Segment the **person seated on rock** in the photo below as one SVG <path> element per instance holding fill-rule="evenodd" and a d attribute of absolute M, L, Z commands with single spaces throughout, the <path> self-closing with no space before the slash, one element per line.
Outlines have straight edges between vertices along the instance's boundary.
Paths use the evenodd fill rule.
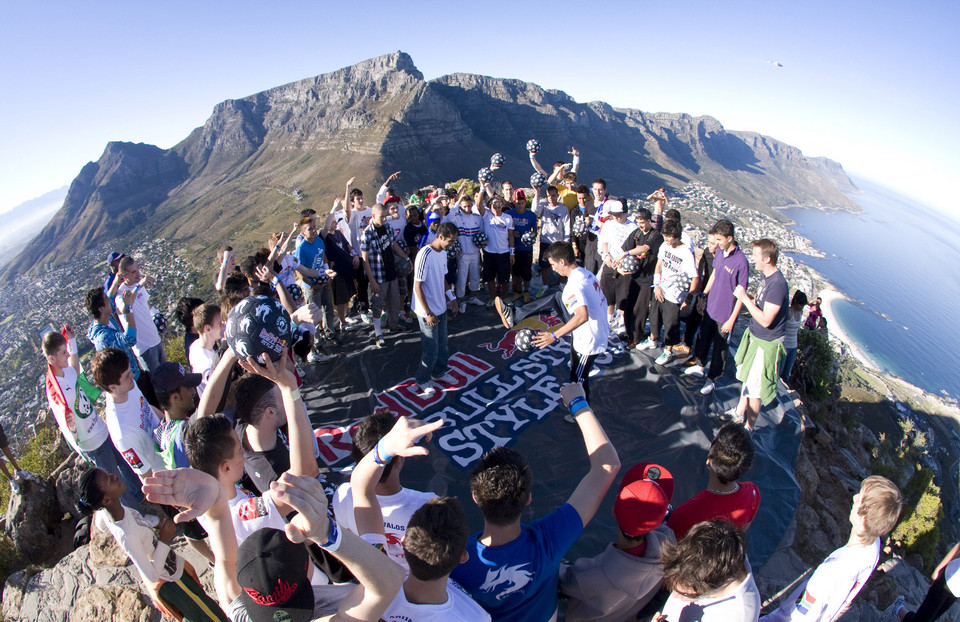
<path fill-rule="evenodd" d="M 745 537 L 742 531 L 723 519 L 701 522 L 694 526 L 686 537 L 677 543 L 664 545 L 661 556 L 664 574 L 664 584 L 671 592 L 660 613 L 651 618 L 659 622 L 682 622 L 695 620 L 699 622 L 753 622 L 757 620 L 761 607 L 761 599 L 746 557 Z"/>
<path fill-rule="evenodd" d="M 590 466 L 566 502 L 560 508 L 526 525 L 521 522 L 523 511 L 532 501 L 533 475 L 527 460 L 516 451 L 499 446 L 481 457 L 471 476 L 471 493 L 484 517 L 484 530 L 471 536 L 467 549 L 470 558 L 454 570 L 451 577 L 463 587 L 495 618 L 506 622 L 517 621 L 544 622 L 556 618 L 558 606 L 557 593 L 560 565 L 564 555 L 593 517 L 619 470 L 620 464 L 616 451 L 583 395 L 583 386 L 572 382 L 563 386 L 561 393 L 562 400 L 571 410 L 582 435 Z"/>
<path fill-rule="evenodd" d="M 760 493 L 758 487 L 751 482 L 738 481 L 752 466 L 755 450 L 751 437 L 741 425 L 730 423 L 721 427 L 711 444 L 706 463 L 709 474 L 707 488 L 679 506 L 671 513 L 668 522 L 678 541 L 682 540 L 693 526 L 703 521 L 725 519 L 746 533 L 760 506 Z"/>
<path fill-rule="evenodd" d="M 847 544 L 831 553 L 817 568 L 807 581 L 798 586 L 778 608 L 762 619 L 770 622 L 793 621 L 830 621 L 839 619 L 867 581 L 878 563 L 881 550 L 881 539 L 896 526 L 903 504 L 902 496 L 896 485 L 884 477 L 873 475 L 863 480 L 858 493 L 854 495 L 849 517 L 851 533 Z"/>
<path fill-rule="evenodd" d="M 401 542 L 411 517 L 416 510 L 435 496 L 432 492 L 423 492 L 403 487 L 400 482 L 400 475 L 406 459 L 397 456 L 382 468 L 374 490 L 383 520 L 382 532 L 386 534 L 386 544 L 383 550 L 389 557 L 406 569 L 407 567 Z M 385 407 L 361 420 L 352 435 L 353 444 L 351 453 L 354 460 L 359 464 L 363 457 L 370 453 L 395 424 L 395 417 Z M 341 526 L 359 534 L 354 516 L 354 496 L 351 482 L 345 482 L 338 487 L 331 501 L 331 505 L 334 515 Z"/>
<path fill-rule="evenodd" d="M 143 499 L 139 480 L 112 442 L 107 424 L 98 414 L 94 405 L 102 392 L 90 383 L 81 369 L 74 335 L 70 327 L 65 325 L 62 332 L 51 331 L 45 334 L 42 341 L 42 350 L 46 358 L 47 366 L 45 385 L 48 402 L 62 434 L 70 447 L 83 458 L 110 473 L 121 476 L 127 484 L 129 492 L 122 501 L 130 506 L 139 508 Z M 101 288 L 94 288 L 100 296 L 104 297 Z"/>
<path fill-rule="evenodd" d="M 609 544 L 603 552 L 591 558 L 581 558 L 572 564 L 562 565 L 560 571 L 560 592 L 569 598 L 566 620 L 616 621 L 636 619 L 638 612 L 656 595 L 662 583 L 663 569 L 660 562 L 661 550 L 665 543 L 676 544 L 673 533 L 664 521 L 667 513 L 674 486 L 673 477 L 664 467 L 654 464 L 640 463 L 631 468 L 623 479 L 612 510 L 620 530 L 616 542 Z"/>
<path fill-rule="evenodd" d="M 468 558 L 466 547 L 469 535 L 469 527 L 463 510 L 457 498 L 444 497 L 430 499 L 413 513 L 402 537 L 402 552 L 409 567 L 409 576 L 381 618 L 386 622 L 444 622 L 448 621 L 485 622 L 490 621 L 490 615 L 455 583 L 449 579 L 450 572 Z M 426 449 L 415 445 L 419 439 L 442 426 L 443 419 L 422 425 L 405 417 L 398 417 L 396 422 L 387 414 L 392 427 L 359 462 L 351 477 L 355 498 L 355 515 L 356 527 L 361 537 L 377 546 L 390 544 L 384 528 L 388 520 L 380 510 L 379 496 L 375 493 L 383 474 L 395 461 L 427 453 Z"/>
<path fill-rule="evenodd" d="M 101 531 L 110 533 L 134 564 L 156 608 L 168 616 L 178 620 L 224 622 L 229 620 L 215 600 L 208 596 L 200 583 L 196 570 L 171 548 L 170 544 L 176 533 L 176 524 L 167 518 L 156 529 L 136 510 L 122 504 L 120 500 L 125 493 L 126 486 L 121 479 L 98 468 L 90 468 L 81 475 L 78 486 L 77 509 L 85 516 L 94 516 L 93 524 Z"/>
<path fill-rule="evenodd" d="M 899 596 L 888 610 L 896 614 L 901 621 L 908 622 L 933 621 L 938 619 L 951 608 L 960 596 L 960 564 L 960 560 L 955 559 L 960 549 L 960 541 L 951 548 L 932 573 L 933 582 L 917 610 L 912 612 L 906 609 L 904 595 Z"/>
<path fill-rule="evenodd" d="M 254 532 L 239 545 L 234 530 L 234 512 L 229 500 L 230 495 L 219 482 L 208 474 L 194 469 L 160 472 L 145 485 L 149 501 L 182 507 L 177 523 L 202 515 L 204 523 L 209 525 L 210 541 L 216 558 L 214 573 L 218 600 L 233 622 L 276 622 L 281 620 L 356 621 L 377 622 L 405 580 L 403 570 L 358 536 L 340 527 L 328 517 L 326 499 L 322 485 L 313 478 L 284 473 L 273 488 L 273 494 L 297 513 L 281 529 L 263 528 Z M 359 585 L 317 585 L 311 580 L 306 548 L 301 544 L 309 540 L 339 560 L 357 577 Z"/>
<path fill-rule="evenodd" d="M 123 351 L 113 348 L 107 348 L 96 353 L 91 361 L 91 371 L 98 386 L 107 392 L 104 420 L 114 445 L 131 469 L 142 479 L 148 476 L 155 470 L 163 470 L 165 466 L 157 451 L 157 447 L 153 435 L 162 414 L 148 403 L 134 382 L 130 360 Z"/>
<path fill-rule="evenodd" d="M 188 349 L 188 358 L 192 372 L 201 375 L 201 381 L 197 388 L 198 397 L 202 395 L 211 374 L 219 361 L 219 355 L 214 347 L 223 336 L 224 324 L 220 306 L 213 303 L 203 303 L 195 308 L 191 314 L 191 323 L 198 332 L 198 337 Z"/>
<path fill-rule="evenodd" d="M 262 495 L 258 497 L 236 485 L 244 474 L 244 453 L 242 444 L 229 419 L 220 412 L 212 415 L 195 417 L 188 423 L 184 438 L 186 455 L 191 466 L 216 478 L 229 502 L 235 533 L 240 542 L 261 527 L 283 528 L 290 507 L 266 485 Z M 292 368 L 293 364 L 285 350 L 276 365 L 268 360 L 263 366 L 255 363 L 252 357 L 239 363 L 247 372 L 262 376 L 279 387 L 280 398 L 274 408 L 282 406 L 284 415 L 289 425 L 290 443 L 290 473 L 315 478 L 319 472 L 314 453 L 315 442 Z M 201 524 L 209 534 L 212 528 L 201 518 Z"/>

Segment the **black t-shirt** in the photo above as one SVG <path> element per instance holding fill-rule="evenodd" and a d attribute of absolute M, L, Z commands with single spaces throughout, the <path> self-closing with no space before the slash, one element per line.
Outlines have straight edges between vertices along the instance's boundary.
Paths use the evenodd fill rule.
<path fill-rule="evenodd" d="M 350 251 L 348 241 L 338 229 L 323 238 L 326 256 L 333 270 L 341 277 L 352 278 L 355 274 L 355 270 L 353 266 L 353 258 Z"/>
<path fill-rule="evenodd" d="M 254 451 L 249 448 L 245 440 L 245 425 L 241 424 L 238 428 L 244 448 L 244 466 L 246 473 L 261 494 L 268 490 L 270 483 L 277 480 L 279 476 L 290 468 L 290 452 L 288 442 L 282 432 L 278 431 L 276 444 L 273 449 L 263 452 Z"/>
<path fill-rule="evenodd" d="M 787 282 L 781 271 L 778 270 L 769 276 L 763 277 L 760 284 L 755 302 L 762 311 L 766 303 L 779 304 L 780 308 L 769 328 L 764 328 L 752 316 L 748 328 L 755 337 L 768 341 L 784 338 L 787 317 L 789 309 L 789 290 Z"/>
<path fill-rule="evenodd" d="M 384 283 L 398 278 L 394 253 L 390 233 L 386 225 L 380 226 L 374 225 L 374 231 L 378 241 L 378 245 L 381 250 L 381 255 L 384 272 Z"/>
<path fill-rule="evenodd" d="M 419 242 L 427 230 L 426 225 L 422 223 L 418 225 L 413 224 L 408 222 L 404 229 L 403 234 L 404 240 L 407 244 L 407 248 L 412 251 L 419 248 Z"/>
<path fill-rule="evenodd" d="M 650 245 L 650 250 L 646 252 L 642 258 L 637 256 L 640 266 L 639 270 L 633 274 L 633 278 L 644 281 L 652 281 L 656 266 L 658 253 L 660 247 L 663 242 L 663 237 L 661 233 L 652 228 L 646 235 L 638 226 L 627 238 L 622 245 L 622 250 L 629 251 L 639 246 Z"/>
<path fill-rule="evenodd" d="M 704 249 L 700 260 L 698 264 L 699 286 L 698 291 L 702 293 L 713 271 L 714 253 L 710 253 L 709 249 Z"/>

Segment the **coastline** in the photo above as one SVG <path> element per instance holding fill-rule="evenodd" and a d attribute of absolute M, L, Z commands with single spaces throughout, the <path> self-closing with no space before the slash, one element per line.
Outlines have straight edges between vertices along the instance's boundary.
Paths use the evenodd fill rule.
<path fill-rule="evenodd" d="M 864 366 L 874 371 L 885 373 L 883 369 L 865 353 L 861 346 L 852 339 L 839 321 L 833 306 L 840 299 L 851 301 L 851 299 L 826 280 L 822 280 L 820 289 L 817 294 L 822 300 L 821 310 L 827 321 L 827 327 L 829 336 L 842 343 L 852 355 Z"/>

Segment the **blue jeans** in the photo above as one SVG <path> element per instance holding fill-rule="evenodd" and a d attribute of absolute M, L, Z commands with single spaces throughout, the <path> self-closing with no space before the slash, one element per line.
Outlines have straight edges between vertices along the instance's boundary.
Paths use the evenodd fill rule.
<path fill-rule="evenodd" d="M 783 361 L 780 377 L 785 383 L 789 380 L 798 352 L 798 348 L 786 348 L 786 354 Z"/>
<path fill-rule="evenodd" d="M 120 476 L 126 486 L 126 491 L 121 497 L 122 504 L 135 509 L 139 508 L 144 496 L 141 490 L 141 482 L 138 475 L 134 472 L 116 449 L 109 436 L 96 450 L 85 452 L 85 456 L 99 468 L 109 473 Z"/>
<path fill-rule="evenodd" d="M 445 312 L 437 317 L 439 323 L 435 326 L 430 326 L 425 318 L 418 315 L 421 336 L 422 350 L 421 360 L 415 376 L 416 382 L 421 385 L 426 383 L 431 377 L 440 377 L 446 372 L 449 355 L 448 350 L 447 315 Z"/>

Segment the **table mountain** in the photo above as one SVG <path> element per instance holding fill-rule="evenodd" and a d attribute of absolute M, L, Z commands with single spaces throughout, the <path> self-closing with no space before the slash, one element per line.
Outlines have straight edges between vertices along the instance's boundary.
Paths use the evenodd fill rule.
<path fill-rule="evenodd" d="M 602 102 L 578 103 L 564 93 L 516 80 L 457 73 L 426 82 L 408 55 L 399 51 L 332 72 L 218 104 L 205 124 L 168 151 L 147 144 L 109 143 L 99 161 L 86 164 L 72 184 L 60 212 L 3 272 L 7 279 L 41 265 L 60 262 L 94 245 L 117 239 L 118 247 L 145 237 L 165 236 L 181 240 L 190 251 L 205 252 L 227 240 L 242 248 L 263 241 L 268 232 L 290 227 L 296 216 L 294 209 L 327 210 L 347 179 L 356 174 L 359 186 L 371 196 L 388 171 L 405 171 L 396 188 L 406 193 L 424 185 L 473 176 L 495 151 L 508 159 L 496 176 L 525 186 L 532 171 L 524 148 L 528 138 L 541 141 L 540 162 L 548 168 L 574 145 L 582 151 L 581 179 L 586 182 L 603 175 L 614 195 L 645 195 L 660 185 L 677 188 L 693 180 L 703 181 L 730 201 L 764 210 L 786 205 L 812 205 L 856 209 L 841 191 L 854 188 L 838 163 L 822 158 L 806 158 L 797 148 L 752 132 L 728 131 L 714 118 L 614 108 Z"/>

